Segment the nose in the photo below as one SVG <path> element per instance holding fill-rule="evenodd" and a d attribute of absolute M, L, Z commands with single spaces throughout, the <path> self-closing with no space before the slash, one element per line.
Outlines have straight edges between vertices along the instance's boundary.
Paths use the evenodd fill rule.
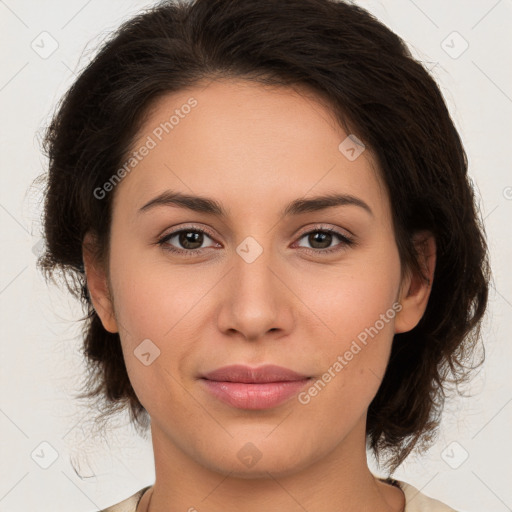
<path fill-rule="evenodd" d="M 237 335 L 249 341 L 256 341 L 266 337 L 281 337 L 291 330 L 294 318 L 293 305 L 293 295 L 286 283 L 287 278 L 284 267 L 270 251 L 263 250 L 254 260 L 243 252 L 234 254 L 231 269 L 225 277 L 225 284 L 221 287 L 218 317 L 218 328 L 225 334 L 233 336 Z M 249 251 L 255 250 L 255 246 L 249 248 Z M 239 251 L 244 248 L 242 243 Z"/>

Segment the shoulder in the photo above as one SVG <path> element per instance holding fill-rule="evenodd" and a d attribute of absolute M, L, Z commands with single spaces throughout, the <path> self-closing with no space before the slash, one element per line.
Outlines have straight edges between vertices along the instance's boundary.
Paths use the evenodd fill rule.
<path fill-rule="evenodd" d="M 396 484 L 401 488 L 404 493 L 406 504 L 404 512 L 458 512 L 449 506 L 433 498 L 427 496 L 411 485 L 405 482 L 395 480 Z"/>
<path fill-rule="evenodd" d="M 138 491 L 133 495 L 118 503 L 101 510 L 100 512 L 136 512 L 137 506 L 143 495 L 151 486 L 146 486 Z"/>

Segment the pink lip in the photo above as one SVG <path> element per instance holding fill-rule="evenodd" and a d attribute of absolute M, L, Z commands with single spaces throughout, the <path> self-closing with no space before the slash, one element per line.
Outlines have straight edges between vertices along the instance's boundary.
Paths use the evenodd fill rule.
<path fill-rule="evenodd" d="M 294 395 L 309 382 L 310 377 L 300 374 L 289 369 L 273 365 L 267 365 L 257 368 L 240 365 L 233 365 L 220 368 L 200 377 L 207 390 L 217 398 L 234 407 L 245 409 L 265 409 L 274 407 L 282 403 Z"/>
<path fill-rule="evenodd" d="M 212 371 L 200 376 L 203 378 L 213 381 L 238 382 L 241 383 L 262 383 L 290 381 L 296 381 L 308 378 L 308 376 L 298 373 L 286 368 L 274 365 L 265 365 L 255 368 L 243 365 L 230 365 Z"/>

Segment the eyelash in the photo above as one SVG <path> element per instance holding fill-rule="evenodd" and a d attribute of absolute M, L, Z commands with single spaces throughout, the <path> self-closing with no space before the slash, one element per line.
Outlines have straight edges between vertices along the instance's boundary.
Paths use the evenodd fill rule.
<path fill-rule="evenodd" d="M 177 249 L 166 242 L 175 236 L 183 232 L 195 232 L 202 233 L 213 239 L 213 235 L 205 229 L 194 226 L 189 227 L 183 228 L 167 234 L 165 236 L 158 240 L 157 244 L 167 251 L 187 257 L 192 257 L 199 256 L 208 248 L 196 249 Z M 356 245 L 355 240 L 343 234 L 332 228 L 327 228 L 318 226 L 314 229 L 301 234 L 299 240 L 308 235 L 319 232 L 333 234 L 337 236 L 341 241 L 341 243 L 332 248 L 326 249 L 313 249 L 300 247 L 310 253 L 326 255 L 341 251 L 348 247 Z"/>

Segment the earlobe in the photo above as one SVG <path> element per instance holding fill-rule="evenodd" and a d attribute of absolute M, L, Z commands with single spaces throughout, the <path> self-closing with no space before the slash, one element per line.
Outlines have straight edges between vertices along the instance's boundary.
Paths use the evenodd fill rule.
<path fill-rule="evenodd" d="M 88 291 L 94 308 L 106 330 L 112 333 L 119 332 L 116 321 L 106 272 L 103 265 L 98 260 L 95 253 L 96 239 L 92 233 L 88 232 L 85 236 L 83 241 L 82 248 L 83 259 Z"/>
<path fill-rule="evenodd" d="M 418 260 L 424 276 L 422 276 L 417 273 L 408 272 L 401 286 L 399 300 L 402 308 L 395 318 L 395 333 L 407 332 L 413 329 L 420 321 L 426 309 L 431 292 L 434 275 L 436 260 L 436 246 L 435 239 L 432 233 L 426 231 L 422 231 L 415 234 L 414 239 L 414 243 L 418 256 Z"/>

